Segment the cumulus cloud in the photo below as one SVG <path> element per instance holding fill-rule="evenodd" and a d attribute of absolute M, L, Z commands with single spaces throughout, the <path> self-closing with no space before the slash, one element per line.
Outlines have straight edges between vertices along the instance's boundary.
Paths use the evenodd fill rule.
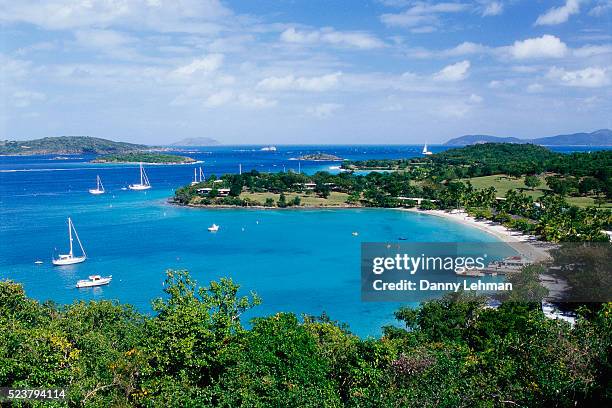
<path fill-rule="evenodd" d="M 308 77 L 296 77 L 292 75 L 288 75 L 283 77 L 269 77 L 262 80 L 257 84 L 256 88 L 265 91 L 303 91 L 322 92 L 336 87 L 342 74 L 339 72 L 320 76 Z"/>
<path fill-rule="evenodd" d="M 222 54 L 211 54 L 202 58 L 196 59 L 190 63 L 179 67 L 174 70 L 173 74 L 180 76 L 189 76 L 199 72 L 200 73 L 206 73 L 215 71 L 222 65 L 224 57 Z"/>
<path fill-rule="evenodd" d="M 229 90 L 222 90 L 212 94 L 207 97 L 204 103 L 205 107 L 210 107 L 212 108 L 221 106 L 226 104 L 232 100 L 234 96 L 233 91 Z"/>
<path fill-rule="evenodd" d="M 275 100 L 271 100 L 266 98 L 248 94 L 241 94 L 238 99 L 240 104 L 245 107 L 252 108 L 267 108 L 275 106 L 278 102 Z"/>
<path fill-rule="evenodd" d="M 386 25 L 392 27 L 399 27 L 412 28 L 414 32 L 429 32 L 434 30 L 440 24 L 440 20 L 439 16 L 443 14 L 456 13 L 465 11 L 469 9 L 468 4 L 447 2 L 435 3 L 429 3 L 419 2 L 414 4 L 409 8 L 399 13 L 388 13 L 380 15 L 380 20 Z M 418 31 L 424 29 L 426 31 Z"/>
<path fill-rule="evenodd" d="M 468 72 L 471 64 L 469 60 L 465 60 L 445 67 L 434 75 L 434 79 L 438 81 L 446 81 L 451 82 L 464 80 L 468 76 Z"/>
<path fill-rule="evenodd" d="M 324 43 L 339 46 L 351 47 L 361 49 L 370 49 L 384 47 L 385 45 L 381 40 L 374 36 L 365 32 L 345 31 L 337 31 L 332 28 L 323 28 L 319 30 L 313 30 L 309 31 L 305 30 L 299 31 L 292 27 L 281 33 L 280 39 L 284 42 L 288 43 L 307 44 L 311 44 Z"/>
<path fill-rule="evenodd" d="M 335 103 L 323 103 L 307 109 L 307 113 L 308 113 L 319 118 L 327 118 L 333 115 L 337 111 L 343 107 L 343 105 Z"/>
<path fill-rule="evenodd" d="M 516 41 L 513 45 L 509 47 L 509 52 L 512 57 L 516 59 L 554 58 L 560 58 L 565 56 L 568 51 L 568 47 L 557 37 L 550 35 L 544 35 L 540 37 L 527 39 L 522 41 Z"/>
<path fill-rule="evenodd" d="M 588 67 L 582 70 L 568 71 L 562 68 L 553 67 L 549 70 L 548 77 L 557 80 L 562 84 L 567 86 L 592 88 L 604 86 L 609 84 L 610 80 L 606 69 L 598 67 Z"/>
<path fill-rule="evenodd" d="M 555 25 L 567 22 L 571 15 L 579 13 L 580 9 L 580 0 L 566 0 L 565 5 L 549 9 L 547 12 L 539 16 L 536 21 L 534 25 Z"/>

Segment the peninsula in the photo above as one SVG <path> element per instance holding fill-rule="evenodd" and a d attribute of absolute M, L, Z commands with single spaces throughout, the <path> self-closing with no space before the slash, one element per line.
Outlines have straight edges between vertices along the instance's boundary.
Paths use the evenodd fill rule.
<path fill-rule="evenodd" d="M 118 142 L 105 139 L 86 136 L 63 136 L 59 137 L 46 137 L 41 139 L 37 139 L 22 141 L 0 141 L 0 155 L 55 155 L 78 154 L 122 154 L 130 152 L 140 152 L 153 150 L 152 147 L 140 144 L 135 144 L 123 142 Z"/>
<path fill-rule="evenodd" d="M 99 157 L 91 161 L 93 163 L 136 163 L 161 164 L 185 164 L 194 163 L 196 160 L 192 158 L 183 156 L 167 154 L 153 153 L 127 153 L 123 154 L 116 154 Z"/>

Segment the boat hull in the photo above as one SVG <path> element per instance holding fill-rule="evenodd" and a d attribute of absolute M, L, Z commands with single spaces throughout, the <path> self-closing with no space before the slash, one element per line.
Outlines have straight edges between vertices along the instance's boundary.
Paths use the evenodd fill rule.
<path fill-rule="evenodd" d="M 101 279 L 96 281 L 92 281 L 86 280 L 78 281 L 76 285 L 76 288 L 84 288 L 102 286 L 107 285 L 111 282 L 112 278 L 103 278 Z"/>
<path fill-rule="evenodd" d="M 103 190 L 93 189 L 89 189 L 89 193 L 95 195 L 105 194 Z"/>
<path fill-rule="evenodd" d="M 56 266 L 62 266 L 76 264 L 84 262 L 86 259 L 85 255 L 81 257 L 77 257 L 54 259 L 52 260 L 52 264 Z"/>
<path fill-rule="evenodd" d="M 127 187 L 131 190 L 137 190 L 135 191 L 142 190 L 147 190 L 151 188 L 151 186 L 150 185 L 134 184 L 135 185 L 130 185 Z"/>

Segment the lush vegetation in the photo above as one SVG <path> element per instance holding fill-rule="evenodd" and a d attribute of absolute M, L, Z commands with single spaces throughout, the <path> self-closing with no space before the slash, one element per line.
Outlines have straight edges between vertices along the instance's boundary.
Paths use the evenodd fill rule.
<path fill-rule="evenodd" d="M 510 406 L 549 407 L 602 406 L 610 404 L 610 353 L 612 330 L 612 303 L 587 308 L 573 328 L 565 322 L 545 318 L 536 302 L 532 305 L 507 302 L 497 309 L 485 308 L 481 298 L 449 298 L 428 302 L 415 309 L 402 308 L 395 313 L 400 326 L 385 327 L 381 339 L 361 339 L 350 333 L 347 327 L 324 316 L 315 318 L 284 313 L 253 319 L 250 329 L 244 327 L 240 315 L 260 302 L 257 296 L 239 297 L 238 286 L 226 278 L 199 289 L 186 272 L 169 272 L 164 286 L 165 296 L 153 302 L 154 316 L 139 314 L 132 307 L 109 301 L 78 302 L 64 307 L 28 299 L 20 285 L 9 282 L 0 282 L 0 386 L 67 388 L 69 406 L 262 407 L 502 407 Z"/>
<path fill-rule="evenodd" d="M 175 202 L 186 205 L 217 205 L 283 207 L 320 205 L 339 206 L 338 198 L 343 197 L 347 206 L 387 207 L 415 207 L 419 197 L 421 209 L 466 209 L 470 214 L 500 222 L 507 226 L 554 242 L 573 241 L 604 241 L 608 239 L 602 231 L 612 228 L 612 211 L 591 206 L 582 208 L 569 204 L 564 197 L 574 190 L 560 192 L 558 187 L 536 191 L 544 182 L 551 186 L 557 180 L 576 179 L 575 193 L 599 205 L 607 203 L 606 195 L 610 194 L 612 163 L 612 151 L 566 155 L 559 155 L 537 145 L 484 144 L 444 152 L 427 159 L 369 161 L 367 166 L 405 166 L 401 171 L 373 172 L 363 175 L 346 172 L 334 175 L 324 172 L 309 175 L 293 173 L 261 173 L 253 171 L 239 175 L 225 175 L 218 180 L 213 176 L 203 183 L 178 189 L 174 197 Z M 506 188 L 502 198 L 493 186 L 474 187 L 469 179 L 461 178 L 473 174 L 493 171 L 526 172 L 520 183 L 523 189 Z M 556 171 L 545 177 L 530 173 L 535 167 Z M 220 188 L 230 192 L 227 196 L 219 197 Z M 213 190 L 204 194 L 197 193 L 202 187 Z M 519 187 L 518 183 L 510 182 L 509 187 Z M 500 176 L 512 181 L 514 176 Z M 329 198 L 331 193 L 335 193 L 333 203 Z"/>
<path fill-rule="evenodd" d="M 145 153 L 140 152 L 136 153 L 117 154 L 104 156 L 95 159 L 93 162 L 98 163 L 135 163 L 140 162 L 144 163 L 165 164 L 179 164 L 196 162 L 195 160 L 189 157 L 168 154 L 152 153 Z"/>
<path fill-rule="evenodd" d="M 307 154 L 299 157 L 298 160 L 302 160 L 323 161 L 342 161 L 343 159 L 337 156 L 329 154 L 323 153 L 315 153 L 313 154 Z"/>
<path fill-rule="evenodd" d="M 113 154 L 140 151 L 150 148 L 146 146 L 122 142 L 117 142 L 105 139 L 83 136 L 64 136 L 62 137 L 48 137 L 39 139 L 24 141 L 0 141 L 0 155 L 23 155 L 46 154 Z"/>

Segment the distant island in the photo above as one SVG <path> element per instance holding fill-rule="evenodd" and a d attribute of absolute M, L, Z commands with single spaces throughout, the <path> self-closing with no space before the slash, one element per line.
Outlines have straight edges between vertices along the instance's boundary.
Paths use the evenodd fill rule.
<path fill-rule="evenodd" d="M 561 135 L 531 139 L 521 139 L 514 137 L 500 137 L 488 135 L 466 135 L 449 140 L 443 145 L 450 146 L 462 146 L 483 143 L 517 143 L 522 144 L 527 143 L 548 146 L 612 146 L 612 130 L 608 129 L 602 129 L 589 133 L 580 133 Z"/>
<path fill-rule="evenodd" d="M 297 160 L 323 161 L 342 161 L 343 159 L 337 156 L 329 154 L 323 153 L 317 153 L 313 154 L 308 154 L 298 157 Z"/>
<path fill-rule="evenodd" d="M 195 137 L 191 138 L 186 138 L 178 141 L 171 144 L 171 146 L 193 147 L 206 146 L 215 146 L 220 145 L 220 142 L 215 139 L 207 137 Z"/>
<path fill-rule="evenodd" d="M 125 154 L 118 154 L 103 156 L 91 161 L 94 163 L 134 163 L 163 164 L 186 164 L 195 162 L 195 159 L 188 157 L 176 155 L 155 153 L 127 153 Z"/>
<path fill-rule="evenodd" d="M 0 155 L 42 155 L 51 154 L 55 155 L 78 154 L 121 154 L 131 152 L 139 152 L 152 150 L 151 146 L 121 142 L 117 142 L 105 139 L 86 136 L 63 136 L 59 137 L 46 137 L 41 139 L 37 139 L 24 141 L 0 141 Z"/>

